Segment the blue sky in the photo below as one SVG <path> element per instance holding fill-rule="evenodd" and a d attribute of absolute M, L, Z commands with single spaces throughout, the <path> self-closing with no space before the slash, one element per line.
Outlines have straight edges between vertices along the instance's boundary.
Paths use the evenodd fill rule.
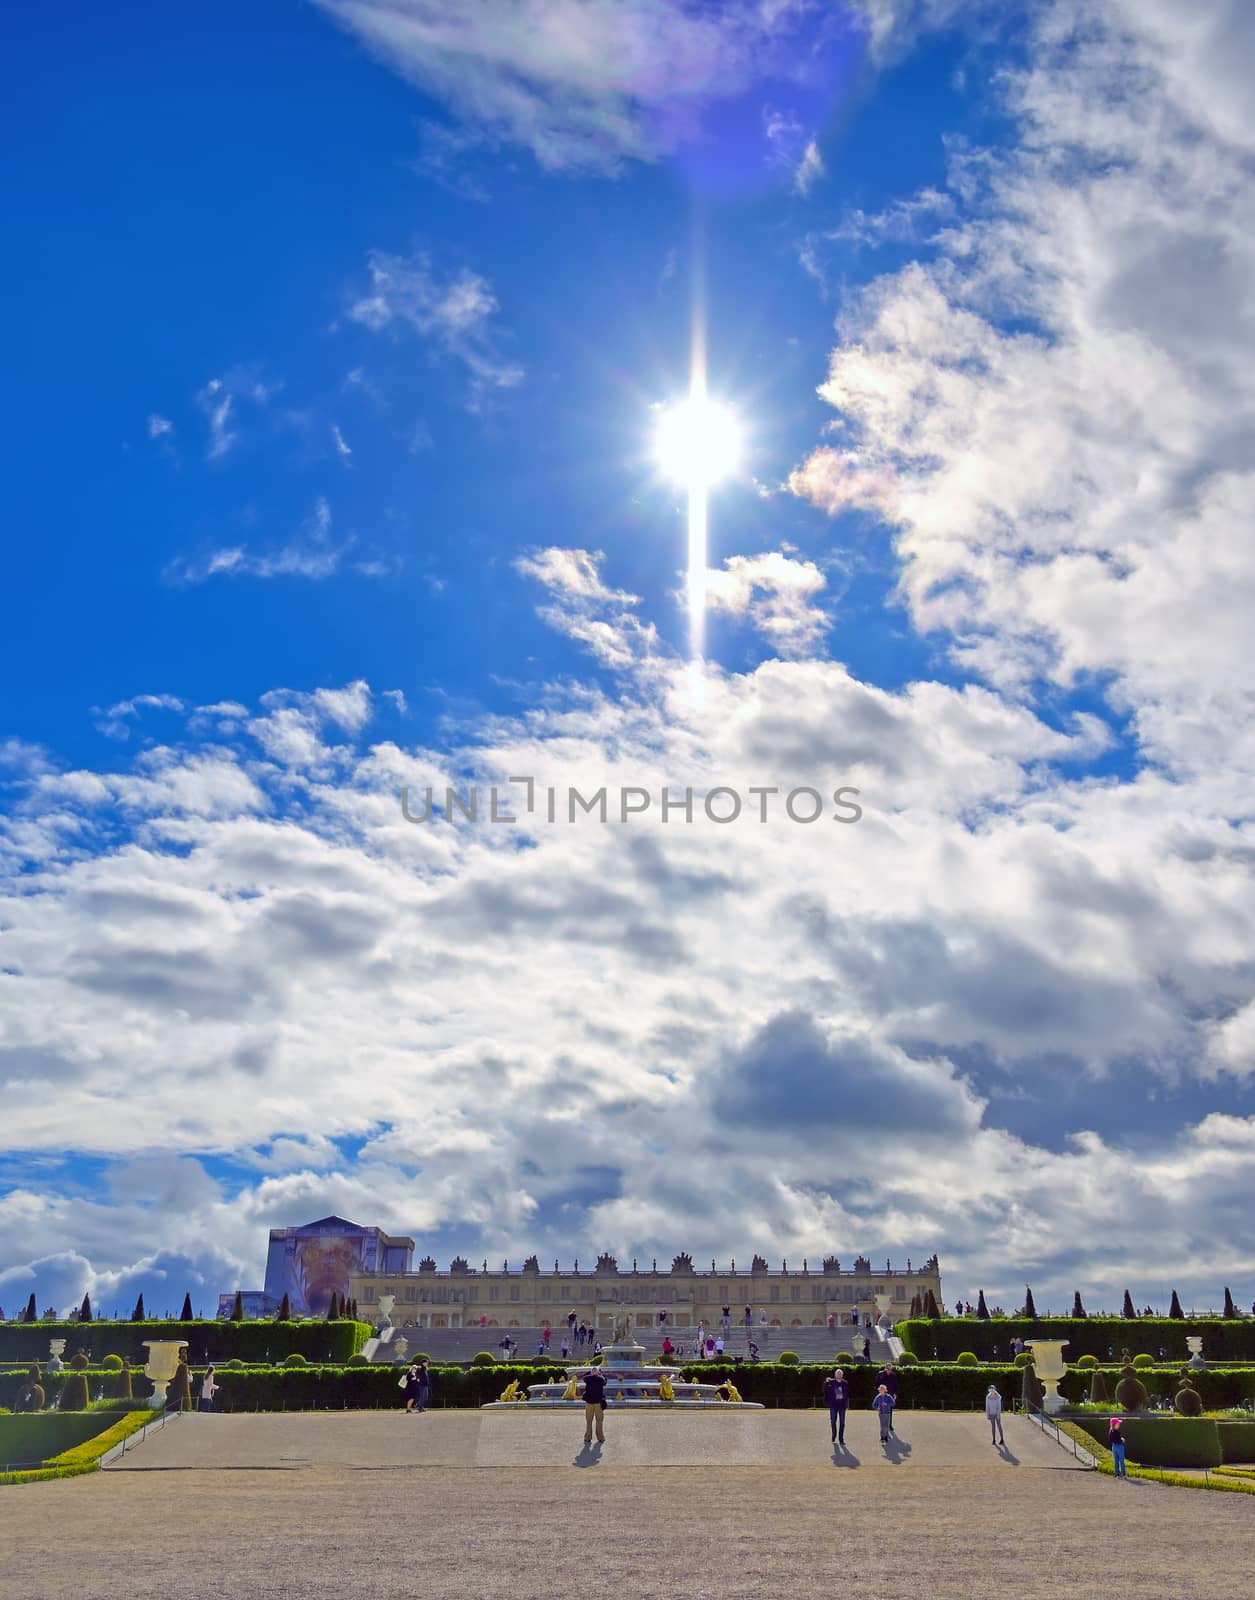
<path fill-rule="evenodd" d="M 1013 1295 L 1026 1272 L 1055 1296 L 1169 1281 L 1203 1298 L 1255 1274 L 1255 1239 L 1228 1224 L 1254 1149 L 1249 887 L 1248 504 L 1253 123 L 1237 71 L 1251 47 L 1235 6 L 1028 4 L 593 1 L 326 3 L 114 10 L 73 21 L 24 8 L 4 71 L 5 211 L 18 244 L 1 265 L 10 375 L 0 406 L 7 449 L 0 863 L 0 1072 L 13 1113 L 2 1163 L 0 1302 L 258 1282 L 266 1228 L 337 1210 L 470 1254 L 940 1253 L 958 1288 Z M 399 817 L 399 790 L 518 773 L 581 787 L 855 783 L 868 811 L 855 829 L 769 824 L 415 830 Z M 693 690 L 685 594 L 686 490 L 662 477 L 652 445 L 657 412 L 686 393 L 696 304 L 702 305 L 710 391 L 738 412 L 745 448 L 711 503 L 705 689 Z"/>

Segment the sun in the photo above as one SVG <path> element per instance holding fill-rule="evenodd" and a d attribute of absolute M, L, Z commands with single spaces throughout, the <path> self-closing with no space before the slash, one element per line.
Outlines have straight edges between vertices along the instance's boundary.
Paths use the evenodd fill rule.
<path fill-rule="evenodd" d="M 701 395 L 695 394 L 662 410 L 657 419 L 654 446 L 655 458 L 663 473 L 674 482 L 692 492 L 701 492 L 737 471 L 741 454 L 741 428 L 735 415 L 728 407 Z"/>

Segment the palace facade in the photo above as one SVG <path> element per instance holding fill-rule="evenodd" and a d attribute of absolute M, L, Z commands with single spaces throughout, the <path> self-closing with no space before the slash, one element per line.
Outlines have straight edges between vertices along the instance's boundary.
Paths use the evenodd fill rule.
<path fill-rule="evenodd" d="M 773 1268 L 757 1254 L 747 1266 L 697 1268 L 688 1253 L 681 1253 L 667 1266 L 620 1266 L 614 1255 L 602 1254 L 592 1269 L 542 1268 L 536 1255 L 517 1266 L 490 1270 L 486 1261 L 477 1270 L 460 1256 L 442 1271 L 428 1255 L 416 1271 L 352 1270 L 348 1287 L 364 1320 L 381 1320 L 380 1297 L 393 1297 L 390 1318 L 395 1324 L 434 1328 L 563 1326 L 570 1313 L 597 1331 L 627 1324 L 639 1329 L 715 1327 L 729 1305 L 733 1323 L 743 1325 L 747 1306 L 755 1323 L 784 1327 L 822 1326 L 833 1316 L 842 1325 L 876 1320 L 883 1312 L 893 1322 L 909 1315 L 913 1298 L 931 1293 L 943 1305 L 938 1257 L 934 1255 L 917 1267 L 875 1266 L 861 1255 L 845 1268 L 836 1256 Z"/>

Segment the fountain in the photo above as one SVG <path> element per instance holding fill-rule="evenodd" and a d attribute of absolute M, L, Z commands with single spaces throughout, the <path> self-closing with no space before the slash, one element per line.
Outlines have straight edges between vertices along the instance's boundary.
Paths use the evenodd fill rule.
<path fill-rule="evenodd" d="M 607 1409 L 693 1410 L 702 1409 L 764 1409 L 760 1403 L 722 1399 L 717 1395 L 720 1385 L 684 1381 L 675 1367 L 643 1365 L 644 1348 L 629 1341 L 626 1327 L 620 1340 L 603 1349 L 601 1370 L 607 1380 L 606 1397 Z M 580 1380 L 589 1369 L 588 1363 L 565 1367 L 565 1380 L 528 1385 L 525 1393 L 515 1379 L 499 1400 L 486 1403 L 481 1409 L 516 1411 L 577 1407 L 583 1404 Z"/>
<path fill-rule="evenodd" d="M 153 1395 L 148 1403 L 155 1409 L 161 1409 L 166 1403 L 166 1387 L 174 1377 L 188 1340 L 170 1340 L 142 1341 L 150 1353 L 144 1370 L 153 1385 Z"/>

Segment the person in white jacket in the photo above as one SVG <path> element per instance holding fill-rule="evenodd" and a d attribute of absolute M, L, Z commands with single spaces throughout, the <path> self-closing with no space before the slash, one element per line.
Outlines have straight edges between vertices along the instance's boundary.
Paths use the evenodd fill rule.
<path fill-rule="evenodd" d="M 1002 1419 L 1003 1404 L 999 1390 L 994 1385 L 990 1385 L 985 1399 L 985 1413 L 991 1424 L 991 1444 L 995 1446 L 1001 1445 L 1005 1447 Z"/>
<path fill-rule="evenodd" d="M 198 1409 L 202 1412 L 210 1412 L 213 1408 L 214 1398 L 219 1387 L 216 1379 L 214 1365 L 209 1365 L 202 1379 L 200 1388 Z"/>

